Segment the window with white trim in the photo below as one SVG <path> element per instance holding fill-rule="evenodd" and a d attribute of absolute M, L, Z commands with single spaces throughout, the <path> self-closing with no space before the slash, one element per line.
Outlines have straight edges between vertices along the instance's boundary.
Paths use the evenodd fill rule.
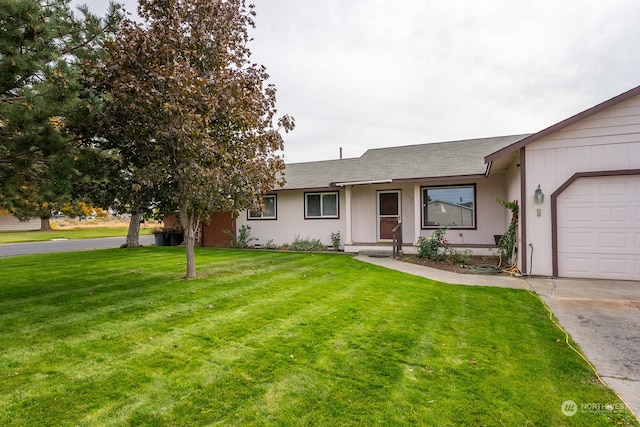
<path fill-rule="evenodd" d="M 305 219 L 330 218 L 339 218 L 338 198 L 339 200 L 338 192 L 324 192 L 320 193 L 305 193 Z"/>
<path fill-rule="evenodd" d="M 275 194 L 273 195 L 265 195 L 263 198 L 264 207 L 265 207 L 264 211 L 259 211 L 255 212 L 249 211 L 248 214 L 248 220 L 271 219 L 277 219 L 277 199 Z"/>
<path fill-rule="evenodd" d="M 439 228 L 443 227 L 456 228 L 476 228 L 475 191 L 475 184 L 470 185 L 427 187 L 422 187 L 422 228 Z"/>

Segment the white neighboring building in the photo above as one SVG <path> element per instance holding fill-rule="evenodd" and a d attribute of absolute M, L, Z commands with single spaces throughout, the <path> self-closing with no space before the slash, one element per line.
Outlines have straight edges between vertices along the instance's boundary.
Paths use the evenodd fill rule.
<path fill-rule="evenodd" d="M 37 218 L 29 220 L 24 222 L 20 221 L 12 215 L 8 214 L 0 214 L 0 231 L 24 231 L 39 230 L 41 227 L 41 221 Z"/>

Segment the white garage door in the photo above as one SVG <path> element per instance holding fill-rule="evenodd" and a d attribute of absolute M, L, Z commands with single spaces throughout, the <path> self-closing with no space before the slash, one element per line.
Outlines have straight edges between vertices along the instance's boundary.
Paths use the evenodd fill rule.
<path fill-rule="evenodd" d="M 640 175 L 630 176 L 592 177 L 579 178 L 557 197 L 558 232 L 558 273 L 560 277 L 595 278 L 629 280 L 640 280 Z"/>

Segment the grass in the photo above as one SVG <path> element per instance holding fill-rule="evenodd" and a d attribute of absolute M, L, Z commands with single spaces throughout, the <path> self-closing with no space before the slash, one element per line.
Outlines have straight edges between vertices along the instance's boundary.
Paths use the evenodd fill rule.
<path fill-rule="evenodd" d="M 102 220 L 100 219 L 79 221 L 67 218 L 53 219 L 51 223 L 52 230 L 44 231 L 0 231 L 0 244 L 46 241 L 54 239 L 79 239 L 109 237 L 126 237 L 129 220 L 113 219 L 115 220 Z M 140 235 L 149 235 L 156 225 L 151 220 L 141 224 Z"/>
<path fill-rule="evenodd" d="M 0 244 L 45 241 L 49 241 L 55 239 L 82 239 L 108 237 L 125 237 L 127 234 L 127 228 L 100 228 L 95 228 L 69 229 L 61 230 L 39 231 L 4 231 L 0 232 Z M 152 231 L 145 229 L 140 229 L 140 235 L 150 234 Z"/>
<path fill-rule="evenodd" d="M 524 290 L 445 285 L 358 262 L 344 255 L 201 249 L 196 252 L 200 278 L 183 282 L 184 249 L 168 247 L 129 249 L 0 258 L 0 425 L 114 426 L 135 425 L 333 425 L 549 425 L 562 426 L 637 425 L 632 415 L 621 410 L 563 416 L 561 402 L 620 404 L 615 394 L 595 381 L 586 363 L 567 347 L 539 300 Z"/>

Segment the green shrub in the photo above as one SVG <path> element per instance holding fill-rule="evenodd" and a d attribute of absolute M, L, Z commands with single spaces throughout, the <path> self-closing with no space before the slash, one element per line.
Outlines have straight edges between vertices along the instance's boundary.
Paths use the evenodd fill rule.
<path fill-rule="evenodd" d="M 517 201 L 511 202 L 496 198 L 497 202 L 512 212 L 512 217 L 507 231 L 502 236 L 498 242 L 498 247 L 499 255 L 501 259 L 500 265 L 511 266 L 511 262 L 517 250 L 516 239 L 518 220 L 519 207 Z"/>
<path fill-rule="evenodd" d="M 448 256 L 446 255 L 447 243 L 445 236 L 447 229 L 445 226 L 444 228 L 440 228 L 432 233 L 432 235 L 427 238 L 421 236 L 418 240 L 418 257 L 425 258 L 435 261 L 442 261 Z"/>
<path fill-rule="evenodd" d="M 249 248 L 249 243 L 258 239 L 251 237 L 250 233 L 251 227 L 246 225 L 242 225 L 238 232 L 236 236 L 230 230 L 226 230 L 222 231 L 227 235 L 230 236 L 233 242 L 233 247 L 243 249 Z"/>
<path fill-rule="evenodd" d="M 272 250 L 277 249 L 277 246 L 274 244 L 273 239 L 269 239 L 266 243 L 261 246 L 262 249 L 267 249 Z"/>
<path fill-rule="evenodd" d="M 449 248 L 446 253 L 447 259 L 451 264 L 461 265 L 465 265 L 471 262 L 472 251 L 467 249 L 460 251 L 454 250 L 456 249 Z"/>
<path fill-rule="evenodd" d="M 333 248 L 336 252 L 339 250 L 340 246 L 340 242 L 341 238 L 340 231 L 336 231 L 338 232 L 332 232 L 330 236 L 332 242 L 332 246 Z"/>
<path fill-rule="evenodd" d="M 297 235 L 292 244 L 284 244 L 285 249 L 293 251 L 322 251 L 326 249 L 326 246 L 321 243 L 320 239 L 312 239 L 308 238 L 306 239 L 302 239 Z"/>

